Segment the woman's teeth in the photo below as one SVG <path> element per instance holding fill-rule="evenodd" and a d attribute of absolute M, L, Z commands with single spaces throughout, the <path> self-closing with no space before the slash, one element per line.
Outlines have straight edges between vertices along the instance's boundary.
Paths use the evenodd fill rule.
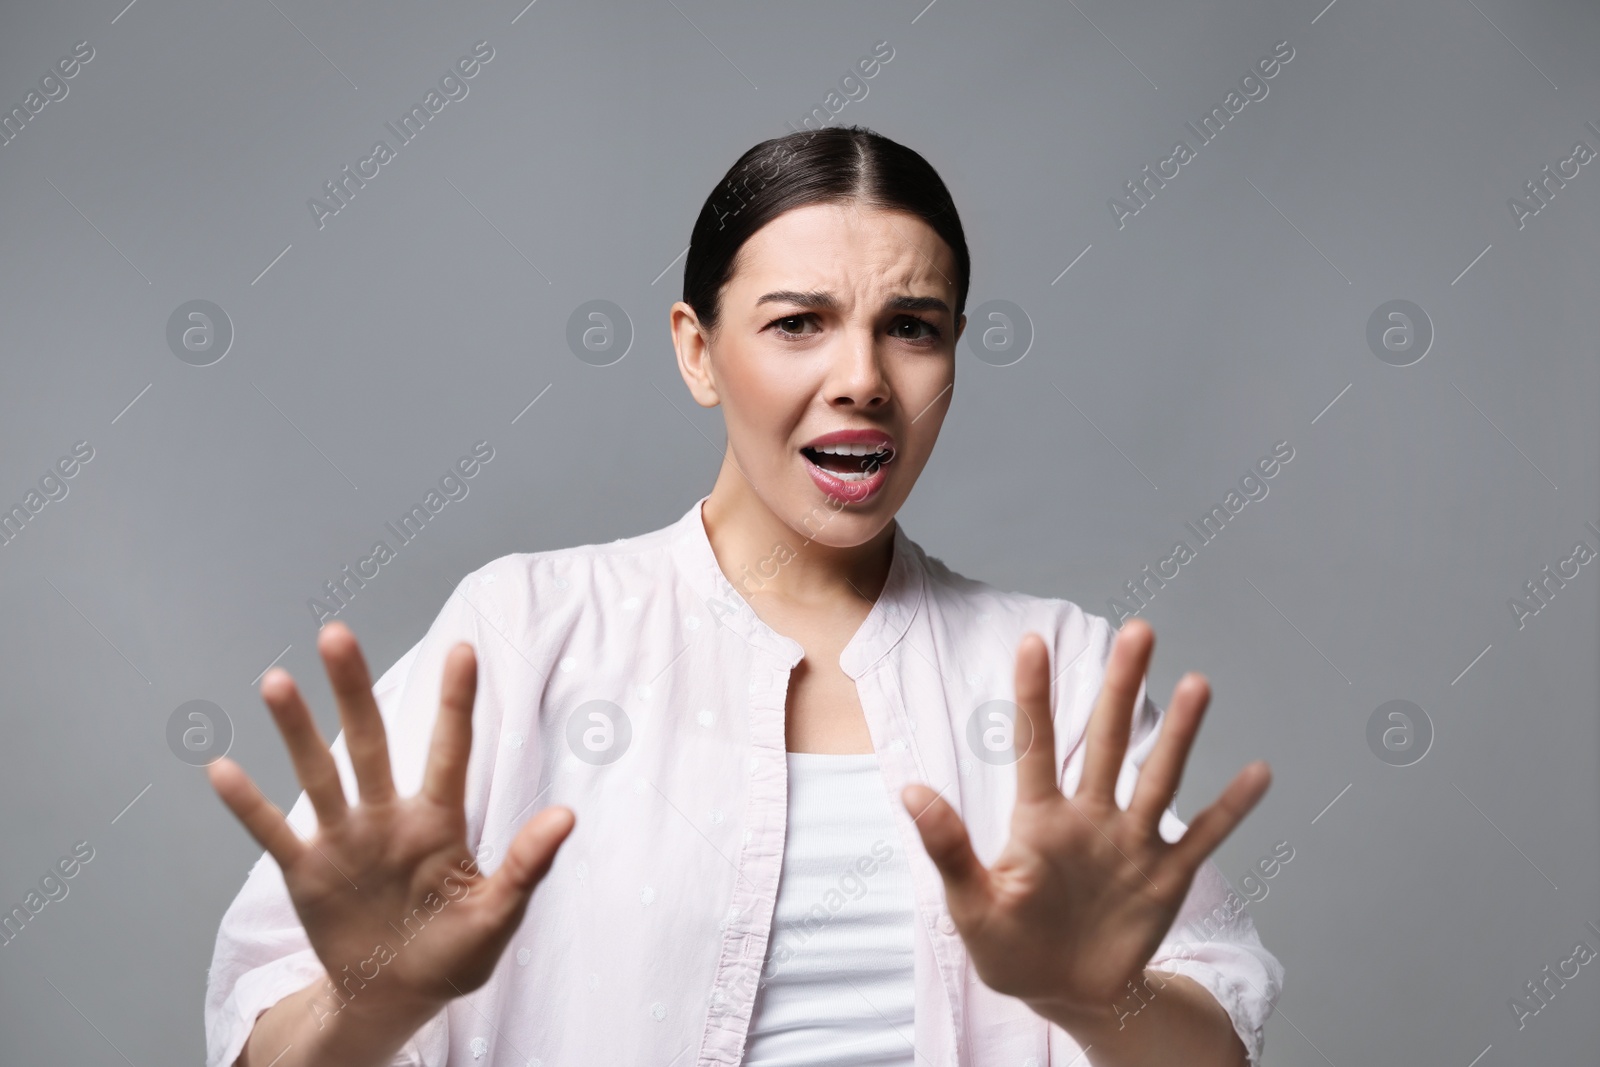
<path fill-rule="evenodd" d="M 810 462 L 842 481 L 860 481 L 869 478 L 892 457 L 892 452 L 867 445 L 833 445 L 820 448 L 803 448 L 802 452 Z"/>
<path fill-rule="evenodd" d="M 876 454 L 881 450 L 875 446 L 863 444 L 842 444 L 810 448 L 811 451 L 827 454 L 850 456 L 860 456 Z"/>

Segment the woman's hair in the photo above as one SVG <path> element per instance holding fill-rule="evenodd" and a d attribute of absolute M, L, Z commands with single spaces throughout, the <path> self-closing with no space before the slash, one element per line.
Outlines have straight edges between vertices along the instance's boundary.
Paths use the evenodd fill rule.
<path fill-rule="evenodd" d="M 933 167 L 917 152 L 864 127 L 852 126 L 799 131 L 759 143 L 738 159 L 706 201 L 693 228 L 685 266 L 682 299 L 692 307 L 707 333 L 715 332 L 719 322 L 721 291 L 732 275 L 738 253 L 749 237 L 781 213 L 807 204 L 857 202 L 865 206 L 906 212 L 922 218 L 952 250 L 956 265 L 956 318 L 962 314 L 968 290 L 970 260 L 959 217 L 947 188 Z"/>

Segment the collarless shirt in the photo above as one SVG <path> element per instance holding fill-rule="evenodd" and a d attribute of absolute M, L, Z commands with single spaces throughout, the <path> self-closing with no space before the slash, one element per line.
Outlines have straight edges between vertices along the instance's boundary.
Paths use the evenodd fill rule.
<path fill-rule="evenodd" d="M 518 828 L 543 806 L 566 805 L 578 818 L 488 982 L 429 1018 L 392 1062 L 404 1066 L 627 1064 L 739 1067 L 767 950 L 784 848 L 787 807 L 785 708 L 790 671 L 803 659 L 803 646 L 765 624 L 720 569 L 702 522 L 703 497 L 670 526 L 614 542 L 502 556 L 464 577 L 422 638 L 373 685 L 388 735 L 395 788 L 406 795 L 420 789 L 447 652 L 462 640 L 475 646 L 479 671 L 465 799 L 468 841 L 491 874 Z M 1083 1051 L 1068 1033 L 979 981 L 946 909 L 941 879 L 898 795 L 913 781 L 938 789 L 962 817 L 980 861 L 991 864 L 1007 840 L 1016 787 L 1010 736 L 1016 646 L 1027 631 L 1039 632 L 1050 650 L 1056 759 L 1061 786 L 1070 796 L 1082 772 L 1085 732 L 1114 637 L 1109 622 L 1067 600 L 1001 591 L 953 572 L 914 543 L 895 520 L 891 566 L 883 590 L 838 660 L 856 686 L 915 893 L 913 1050 L 927 1067 L 1068 1067 Z M 333 986 L 306 938 L 275 862 L 263 853 L 220 922 L 204 1011 L 209 1067 L 233 1064 L 260 1012 L 318 979 L 327 1011 L 360 990 Z M 1225 1008 L 1255 1067 L 1284 973 L 1236 896 L 1211 860 L 1200 867 L 1174 924 L 1147 966 L 1193 978 Z M 1116 797 L 1126 807 L 1163 715 L 1141 686 Z M 342 732 L 330 746 L 351 804 L 359 799 Z M 287 816 L 302 838 L 315 833 L 315 816 L 303 792 Z M 740 583 L 770 578 L 784 553 L 776 552 Z M 1159 830 L 1171 842 L 1186 828 L 1169 808 Z"/>

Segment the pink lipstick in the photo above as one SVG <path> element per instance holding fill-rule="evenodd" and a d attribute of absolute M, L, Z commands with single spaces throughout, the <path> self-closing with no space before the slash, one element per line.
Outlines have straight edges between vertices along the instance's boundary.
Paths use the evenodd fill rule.
<path fill-rule="evenodd" d="M 861 503 L 876 494 L 887 481 L 887 469 L 895 455 L 893 438 L 880 429 L 846 429 L 818 436 L 800 449 L 813 482 L 827 495 L 851 503 Z"/>

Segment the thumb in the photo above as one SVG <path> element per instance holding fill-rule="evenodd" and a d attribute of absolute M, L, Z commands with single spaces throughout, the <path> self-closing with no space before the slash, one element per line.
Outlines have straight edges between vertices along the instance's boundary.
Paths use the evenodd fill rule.
<path fill-rule="evenodd" d="M 567 807 L 555 806 L 543 810 L 524 824 L 511 843 L 501 865 L 488 880 L 485 888 L 507 914 L 520 914 L 537 885 L 549 871 L 558 849 L 575 825 L 575 815 Z"/>
<path fill-rule="evenodd" d="M 902 790 L 901 799 L 912 816 L 928 854 L 941 874 L 945 887 L 946 901 L 953 915 L 971 914 L 986 895 L 988 873 L 973 851 L 965 826 L 951 805 L 925 784 L 912 784 Z"/>

